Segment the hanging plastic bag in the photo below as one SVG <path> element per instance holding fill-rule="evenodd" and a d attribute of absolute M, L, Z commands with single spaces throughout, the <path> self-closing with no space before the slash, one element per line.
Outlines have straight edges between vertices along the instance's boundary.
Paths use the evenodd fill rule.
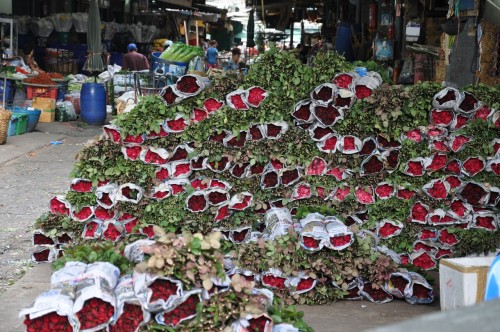
<path fill-rule="evenodd" d="M 412 84 L 413 82 L 413 60 L 411 56 L 410 56 L 405 59 L 404 64 L 402 70 L 398 79 L 398 84 Z"/>

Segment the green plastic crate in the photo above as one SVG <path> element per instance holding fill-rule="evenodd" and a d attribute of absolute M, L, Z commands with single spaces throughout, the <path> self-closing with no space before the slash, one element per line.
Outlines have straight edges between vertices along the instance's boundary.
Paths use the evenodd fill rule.
<path fill-rule="evenodd" d="M 21 135 L 27 132 L 28 119 L 28 115 L 23 114 L 19 114 L 13 113 L 12 117 L 17 119 L 16 135 Z"/>

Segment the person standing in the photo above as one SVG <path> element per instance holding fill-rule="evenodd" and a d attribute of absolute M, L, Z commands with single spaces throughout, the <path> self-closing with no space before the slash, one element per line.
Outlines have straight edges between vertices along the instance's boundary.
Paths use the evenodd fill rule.
<path fill-rule="evenodd" d="M 218 51 L 216 47 L 217 46 L 217 42 L 215 40 L 211 40 L 210 42 L 210 46 L 207 51 L 206 57 L 207 65 L 207 69 L 213 68 L 217 68 L 217 61 Z"/>
<path fill-rule="evenodd" d="M 149 68 L 149 63 L 146 57 L 142 54 L 137 52 L 137 46 L 132 43 L 128 45 L 128 53 L 124 55 L 123 62 L 123 70 L 137 71 L 148 70 Z"/>

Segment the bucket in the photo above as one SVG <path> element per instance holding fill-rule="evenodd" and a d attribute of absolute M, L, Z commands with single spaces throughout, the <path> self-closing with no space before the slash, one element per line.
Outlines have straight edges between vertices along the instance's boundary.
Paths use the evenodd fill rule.
<path fill-rule="evenodd" d="M 353 49 L 351 40 L 352 36 L 352 28 L 351 24 L 345 22 L 340 24 L 337 30 L 335 48 L 337 52 L 345 57 L 347 61 L 353 61 L 354 59 Z"/>
<path fill-rule="evenodd" d="M 81 111 L 80 115 L 82 120 L 83 121 L 88 124 L 95 125 L 100 125 L 104 124 L 107 115 L 106 110 L 106 94 L 105 89 L 103 84 L 99 83 L 86 83 L 82 85 L 80 99 L 80 103 Z"/>
<path fill-rule="evenodd" d="M 39 121 L 40 116 L 42 111 L 31 108 L 16 107 L 12 107 L 11 110 L 14 114 L 24 114 L 28 116 L 28 120 L 26 132 L 32 132 L 36 127 Z"/>
<path fill-rule="evenodd" d="M 62 44 L 67 44 L 68 41 L 68 37 L 69 33 L 67 32 L 58 32 L 57 34 L 58 38 L 58 42 Z"/>

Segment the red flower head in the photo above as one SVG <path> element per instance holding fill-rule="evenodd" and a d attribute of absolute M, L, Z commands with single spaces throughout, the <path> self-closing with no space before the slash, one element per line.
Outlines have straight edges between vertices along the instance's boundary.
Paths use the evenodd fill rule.
<path fill-rule="evenodd" d="M 485 105 L 484 105 L 475 111 L 473 119 L 476 120 L 480 120 L 487 121 L 488 117 L 490 116 L 492 112 L 491 108 Z"/>
<path fill-rule="evenodd" d="M 373 93 L 371 89 L 364 85 L 356 85 L 355 89 L 356 97 L 359 99 L 363 99 L 368 97 L 372 95 L 372 93 Z"/>
<path fill-rule="evenodd" d="M 325 174 L 327 165 L 324 159 L 318 157 L 314 157 L 314 158 L 309 165 L 306 172 L 306 175 L 321 175 Z"/>
<path fill-rule="evenodd" d="M 418 158 L 414 160 L 409 160 L 405 168 L 405 174 L 416 177 L 418 176 L 422 176 L 424 173 L 424 161 L 422 158 Z"/>
<path fill-rule="evenodd" d="M 456 114 L 455 118 L 452 123 L 450 127 L 453 130 L 458 130 L 463 128 L 467 126 L 467 124 L 469 121 L 469 117 L 461 114 Z"/>
<path fill-rule="evenodd" d="M 384 168 L 384 162 L 376 155 L 371 155 L 362 162 L 361 167 L 362 171 L 362 175 L 368 175 L 375 174 L 381 172 Z"/>
<path fill-rule="evenodd" d="M 296 200 L 306 199 L 311 197 L 312 195 L 312 191 L 311 186 L 307 183 L 300 183 L 295 186 L 295 187 L 293 191 L 292 198 Z"/>
<path fill-rule="evenodd" d="M 227 204 L 219 207 L 216 214 L 215 219 L 216 222 L 226 219 L 230 217 L 231 213 L 229 209 L 229 205 Z"/>
<path fill-rule="evenodd" d="M 412 199 L 415 195 L 417 193 L 413 190 L 402 188 L 398 188 L 397 195 L 397 196 L 399 199 L 408 200 Z"/>
<path fill-rule="evenodd" d="M 453 137 L 451 141 L 450 147 L 453 152 L 457 152 L 464 148 L 465 144 L 471 141 L 472 140 L 468 137 L 463 135 L 460 135 Z"/>
<path fill-rule="evenodd" d="M 189 75 L 183 75 L 176 83 L 176 89 L 180 92 L 184 93 L 185 94 L 193 94 L 197 93 L 202 90 L 201 89 L 201 88 L 196 77 Z"/>
<path fill-rule="evenodd" d="M 120 143 L 121 141 L 121 136 L 118 128 L 110 125 L 105 125 L 104 127 L 103 125 L 103 130 L 107 138 L 114 142 L 115 143 Z"/>
<path fill-rule="evenodd" d="M 284 170 L 281 177 L 281 181 L 282 185 L 286 186 L 290 186 L 291 185 L 298 181 L 300 179 L 300 175 L 298 167 L 290 170 Z"/>
<path fill-rule="evenodd" d="M 434 172 L 438 170 L 442 169 L 446 166 L 447 162 L 447 155 L 445 154 L 440 154 L 438 153 L 429 158 L 426 158 L 425 167 L 426 171 L 430 172 Z"/>
<path fill-rule="evenodd" d="M 387 199 L 393 196 L 395 192 L 395 188 L 394 186 L 387 183 L 381 183 L 376 187 L 375 191 L 376 195 L 381 199 Z"/>
<path fill-rule="evenodd" d="M 412 255 L 412 264 L 417 267 L 421 268 L 425 270 L 430 270 L 435 268 L 437 264 L 434 260 L 430 255 L 430 254 L 424 251 L 425 252 L 420 252 L 415 255 Z"/>
<path fill-rule="evenodd" d="M 224 104 L 225 103 L 214 98 L 207 98 L 203 103 L 204 108 L 205 108 L 208 113 L 212 113 L 219 110 Z"/>
<path fill-rule="evenodd" d="M 441 110 L 433 109 L 430 114 L 431 116 L 431 120 L 433 124 L 443 126 L 449 126 L 454 118 L 454 113 L 450 110 Z"/>
<path fill-rule="evenodd" d="M 262 88 L 257 86 L 255 86 L 248 89 L 247 101 L 250 106 L 255 107 L 259 107 L 261 103 L 265 100 L 268 95 L 268 92 Z"/>
<path fill-rule="evenodd" d="M 426 223 L 429 212 L 429 207 L 426 205 L 420 202 L 416 202 L 413 206 L 411 210 L 410 219 L 411 217 L 411 222 L 420 223 L 420 224 L 424 224 Z"/>
<path fill-rule="evenodd" d="M 424 229 L 420 232 L 419 239 L 420 240 L 434 240 L 438 238 L 438 234 L 436 230 L 434 229 Z"/>
<path fill-rule="evenodd" d="M 460 104 L 459 103 L 458 109 L 466 113 L 470 113 L 474 111 L 479 105 L 480 107 L 480 103 L 478 100 L 475 96 L 468 92 L 464 92 L 464 97 Z"/>
<path fill-rule="evenodd" d="M 208 112 L 204 109 L 198 108 L 194 108 L 191 113 L 190 119 L 192 123 L 197 123 L 202 121 L 208 118 Z"/>
<path fill-rule="evenodd" d="M 194 212 L 201 212 L 205 211 L 208 207 L 208 203 L 204 193 L 202 192 L 195 192 L 187 198 L 186 203 L 187 208 L 191 211 Z"/>
<path fill-rule="evenodd" d="M 238 90 L 227 95 L 227 101 L 228 105 L 237 110 L 247 110 L 250 108 L 249 107 L 245 100 L 246 100 L 246 91 L 240 92 L 242 91 Z"/>
<path fill-rule="evenodd" d="M 421 130 L 422 129 L 417 128 L 410 131 L 406 132 L 405 137 L 406 135 L 406 138 L 417 143 L 419 143 L 423 140 L 424 136 Z"/>
<path fill-rule="evenodd" d="M 338 121 L 343 119 L 343 112 L 335 107 L 332 102 L 326 105 L 327 106 L 317 105 L 313 106 L 313 113 L 320 123 L 326 126 L 330 126 L 334 125 Z"/>
<path fill-rule="evenodd" d="M 443 244 L 450 246 L 452 246 L 458 243 L 459 241 L 456 235 L 451 233 L 446 229 L 444 229 L 439 232 L 439 241 Z"/>
<path fill-rule="evenodd" d="M 167 120 L 165 123 L 167 130 L 173 133 L 178 133 L 184 131 L 188 124 L 187 120 L 180 116 L 179 116 L 172 120 Z"/>
<path fill-rule="evenodd" d="M 325 83 L 315 88 L 311 93 L 311 98 L 316 101 L 318 101 L 325 104 L 331 102 L 333 99 L 336 92 L 336 88 L 333 84 Z"/>
<path fill-rule="evenodd" d="M 481 186 L 477 184 L 472 182 L 468 182 L 465 186 L 461 187 L 457 193 L 465 202 L 473 206 L 477 206 L 483 203 L 489 193 Z"/>
<path fill-rule="evenodd" d="M 355 195 L 358 201 L 362 204 L 372 204 L 375 202 L 374 191 L 372 187 L 370 186 L 366 186 L 368 187 L 357 187 L 355 191 Z"/>
<path fill-rule="evenodd" d="M 300 122 L 309 123 L 313 121 L 313 116 L 311 112 L 311 107 L 312 101 L 309 99 L 305 100 L 303 100 L 296 104 L 294 111 L 292 115 L 296 120 Z"/>
<path fill-rule="evenodd" d="M 460 175 L 461 171 L 461 162 L 457 159 L 453 159 L 455 160 L 451 160 L 446 167 L 446 171 L 455 174 Z"/>
<path fill-rule="evenodd" d="M 431 197 L 435 199 L 446 199 L 448 195 L 450 188 L 449 189 L 449 184 L 442 180 L 432 180 L 432 181 L 424 186 L 424 191 Z"/>
<path fill-rule="evenodd" d="M 342 186 L 344 187 L 339 187 L 335 189 L 334 190 L 333 198 L 336 200 L 341 202 L 344 201 L 347 196 L 350 195 L 350 187 L 346 185 Z"/>
<path fill-rule="evenodd" d="M 338 181 L 341 181 L 349 177 L 349 172 L 345 169 L 341 167 L 335 167 L 333 168 L 332 168 L 326 172 L 326 175 L 334 176 Z"/>
<path fill-rule="evenodd" d="M 475 176 L 477 174 L 482 171 L 485 167 L 485 163 L 483 159 L 478 157 L 469 157 L 462 165 L 462 172 L 471 177 Z"/>
<path fill-rule="evenodd" d="M 384 220 L 378 225 L 377 229 L 377 233 L 382 239 L 386 239 L 400 234 L 403 228 L 403 226 L 401 223 Z"/>
<path fill-rule="evenodd" d="M 459 187 L 462 183 L 462 182 L 459 177 L 455 176 L 452 175 L 445 178 L 445 181 L 450 185 L 450 189 L 454 189 Z"/>
<path fill-rule="evenodd" d="M 337 74 L 332 81 L 337 87 L 344 89 L 349 89 L 349 86 L 352 84 L 353 80 L 353 76 L 350 74 L 344 73 L 340 73 L 342 74 Z"/>

